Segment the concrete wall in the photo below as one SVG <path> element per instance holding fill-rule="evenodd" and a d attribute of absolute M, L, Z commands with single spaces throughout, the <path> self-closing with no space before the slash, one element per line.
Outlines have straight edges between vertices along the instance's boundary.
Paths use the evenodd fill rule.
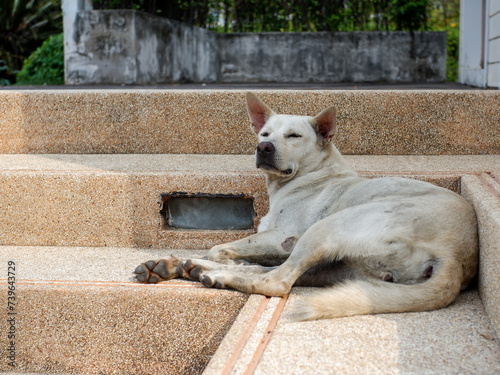
<path fill-rule="evenodd" d="M 152 84 L 160 82 L 196 82 L 203 81 L 212 82 L 218 80 L 218 55 L 216 35 L 204 29 L 184 25 L 178 22 L 130 10 L 118 11 L 79 11 L 75 19 L 73 31 L 71 38 L 76 47 L 74 51 L 65 51 L 66 69 L 66 84 Z"/>
<path fill-rule="evenodd" d="M 221 70 L 220 81 L 231 82 L 401 82 L 443 82 L 446 77 L 446 33 L 414 32 L 322 32 L 314 33 L 304 32 L 302 33 L 257 33 L 223 34 L 219 36 Z"/>
<path fill-rule="evenodd" d="M 130 10 L 100 11 L 88 10 L 91 4 L 82 0 L 80 8 L 70 7 L 71 0 L 63 0 L 63 12 L 65 19 L 65 71 L 67 84 L 152 84 L 164 82 L 400 82 L 443 82 L 446 76 L 446 33 L 421 32 L 287 33 L 257 33 L 217 34 L 203 29 L 182 24 L 178 22 Z"/>

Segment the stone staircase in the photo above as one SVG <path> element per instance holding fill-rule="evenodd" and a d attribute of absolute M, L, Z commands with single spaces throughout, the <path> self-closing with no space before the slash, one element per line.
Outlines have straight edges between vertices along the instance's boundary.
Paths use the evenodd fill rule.
<path fill-rule="evenodd" d="M 278 374 L 333 373 L 428 374 L 491 374 L 500 372 L 500 122 L 500 91 L 325 91 L 264 90 L 255 92 L 277 112 L 314 115 L 332 104 L 338 109 L 338 132 L 334 141 L 351 165 L 363 176 L 401 176 L 426 180 L 460 193 L 474 205 L 479 219 L 480 247 L 480 269 L 477 286 L 461 294 L 453 306 L 433 312 L 366 316 L 300 323 L 287 318 L 296 300 L 313 291 L 307 288 L 295 288 L 288 298 L 270 298 L 231 291 L 206 289 L 198 284 L 180 280 L 151 285 L 133 284 L 131 271 L 142 261 L 173 255 L 184 257 L 202 257 L 211 246 L 250 235 L 268 206 L 263 173 L 255 169 L 252 155 L 256 139 L 248 127 L 243 90 L 16 90 L 0 92 L 0 265 L 0 312 L 0 371 L 21 373 L 128 374 Z M 200 196 L 251 199 L 255 217 L 253 229 L 185 229 L 171 226 L 163 211 L 167 196 Z"/>

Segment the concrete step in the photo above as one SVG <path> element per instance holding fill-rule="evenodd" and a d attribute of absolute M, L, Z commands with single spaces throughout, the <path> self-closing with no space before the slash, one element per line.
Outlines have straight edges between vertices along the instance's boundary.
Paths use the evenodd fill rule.
<path fill-rule="evenodd" d="M 160 213 L 162 194 L 174 192 L 245 195 L 252 198 L 257 221 L 267 210 L 264 176 L 253 167 L 250 156 L 154 155 L 0 155 L 0 183 L 3 193 L 0 197 L 0 212 L 6 213 L 0 217 L 0 244 L 52 246 L 127 246 L 181 248 L 208 248 L 218 243 L 231 241 L 246 236 L 256 230 L 209 231 L 203 230 L 177 230 L 167 227 Z"/>
<path fill-rule="evenodd" d="M 249 127 L 243 90 L 13 90 L 0 91 L 0 153 L 112 153 L 205 154 L 253 154 L 256 138 Z M 397 155 L 463 154 L 490 154 L 499 152 L 500 136 L 500 91 L 468 90 L 359 91 L 327 90 L 321 91 L 263 90 L 255 92 L 278 113 L 313 115 L 330 106 L 336 106 L 338 113 L 338 130 L 335 141 L 340 151 L 346 154 Z"/>
<path fill-rule="evenodd" d="M 500 174 L 496 173 L 476 175 L 478 176 L 464 176 L 462 179 L 462 196 L 471 202 L 476 212 L 478 223 L 479 245 L 479 272 L 478 276 L 479 286 L 479 292 L 485 308 L 498 335 L 500 335 L 500 224 Z"/>
<path fill-rule="evenodd" d="M 0 183 L 4 192 L 0 197 L 0 245 L 25 246 L 98 246 L 207 249 L 215 245 L 246 236 L 254 232 L 255 228 L 247 230 L 207 230 L 177 229 L 166 227 L 158 203 L 163 193 L 172 192 L 243 195 L 252 199 L 256 215 L 255 225 L 267 210 L 268 203 L 263 175 L 253 167 L 253 157 L 244 155 L 0 155 Z M 500 155 L 470 156 L 346 156 L 347 161 L 361 174 L 368 177 L 387 176 L 401 176 L 426 180 L 460 193 L 473 204 L 478 216 L 480 236 L 480 263 L 479 291 L 495 329 L 500 333 L 500 261 L 498 257 L 500 240 Z"/>
<path fill-rule="evenodd" d="M 0 264 L 4 264 L 4 276 L 0 276 L 0 304 L 7 307 L 7 264 L 15 262 L 15 315 L 7 316 L 5 308 L 0 310 L 2 332 L 12 332 L 7 318 L 14 317 L 15 368 L 11 368 L 4 354 L 10 344 L 5 333 L 0 338 L 1 357 L 0 370 L 17 373 L 72 374 L 200 374 L 304 374 L 308 373 L 383 374 L 407 374 L 424 373 L 447 374 L 491 374 L 500 372 L 500 348 L 498 340 L 476 290 L 465 291 L 449 308 L 431 312 L 352 317 L 312 322 L 295 322 L 288 318 L 297 301 L 314 292 L 314 288 L 295 288 L 287 299 L 249 296 L 233 291 L 207 289 L 196 283 L 174 280 L 154 285 L 139 285 L 131 282 L 131 272 L 138 263 L 151 258 L 160 258 L 173 254 L 181 257 L 202 256 L 205 251 L 122 248 L 0 246 Z"/>
<path fill-rule="evenodd" d="M 264 175 L 253 167 L 253 156 L 241 155 L 0 155 L 0 183 L 3 193 L 0 198 L 0 245 L 45 246 L 97 246 L 187 248 L 194 249 L 209 248 L 217 244 L 241 238 L 254 232 L 260 219 L 267 211 L 268 204 Z M 472 156 L 348 156 L 347 160 L 362 175 L 370 177 L 389 175 L 407 176 L 426 180 L 459 192 L 462 176 L 494 171 L 499 175 L 500 155 Z M 255 215 L 253 228 L 242 230 L 211 230 L 179 229 L 168 226 L 160 213 L 159 202 L 164 194 L 178 192 L 190 194 L 230 195 L 252 199 Z"/>
<path fill-rule="evenodd" d="M 267 304 L 262 315 L 256 306 L 250 312 L 243 310 L 206 369 L 204 375 L 229 374 L 393 374 L 495 374 L 500 372 L 500 349 L 476 291 L 468 291 L 461 294 L 453 305 L 445 309 L 430 312 L 363 316 L 307 322 L 295 322 L 289 318 L 296 302 L 314 291 L 296 287 L 286 301 L 274 297 L 268 302 L 262 297 L 250 297 L 245 308 L 251 303 Z M 244 334 L 245 340 L 240 339 Z"/>
<path fill-rule="evenodd" d="M 500 372 L 500 257 L 500 127 L 500 93 L 496 91 L 256 91 L 276 112 L 314 115 L 329 105 L 337 106 L 339 131 L 335 141 L 344 154 L 368 154 L 346 158 L 363 177 L 400 176 L 425 180 L 458 192 L 473 204 L 478 217 L 480 240 L 480 268 L 477 288 L 463 293 L 451 307 L 434 312 L 370 316 L 302 323 L 292 322 L 288 316 L 297 300 L 315 291 L 311 288 L 295 288 L 288 299 L 244 295 L 238 292 L 207 289 L 195 283 L 176 280 L 155 285 L 133 284 L 130 273 L 139 262 L 169 256 L 200 257 L 213 245 L 251 235 L 268 206 L 264 175 L 253 167 L 255 138 L 248 126 L 243 91 L 96 90 L 24 91 L 0 91 L 0 261 L 6 271 L 0 276 L 1 332 L 14 333 L 15 369 L 7 361 L 0 362 L 0 371 L 27 373 L 121 374 L 262 373 L 266 374 L 339 373 L 438 373 L 491 374 Z M 159 210 L 170 194 L 233 196 L 251 200 L 255 212 L 254 227 L 246 230 L 199 230 L 171 228 Z M 0 357 L 9 359 L 11 341 L 6 333 L 0 336 Z"/>
<path fill-rule="evenodd" d="M 168 256 L 197 257 L 204 255 L 207 247 L 251 232 L 172 230 L 164 234 L 157 202 L 162 193 L 170 191 L 246 194 L 253 197 L 256 212 L 263 215 L 267 206 L 263 175 L 254 169 L 251 155 L 0 155 L 0 183 L 3 193 L 0 197 L 0 240 L 0 263 L 5 265 L 5 276 L 0 276 L 0 304 L 8 307 L 8 264 L 15 264 L 15 372 L 110 374 L 163 374 L 200 373 L 205 369 L 205 374 L 254 373 L 292 374 L 313 373 L 496 373 L 500 371 L 500 348 L 497 341 L 500 328 L 500 258 L 500 155 L 460 156 L 347 156 L 354 169 L 367 176 L 399 175 L 427 180 L 459 192 L 474 205 L 479 219 L 481 265 L 478 290 L 464 292 L 451 307 L 434 312 L 380 315 L 301 323 L 290 321 L 289 314 L 297 300 L 315 291 L 311 288 L 296 288 L 288 299 L 247 296 L 237 292 L 206 289 L 195 283 L 173 281 L 150 286 L 131 283 L 131 272 L 139 262 Z M 9 310 L 2 309 L 0 328 L 10 333 Z M 8 335 L 1 335 L 1 350 L 9 354 Z M 175 243 L 191 244 L 193 250 L 176 250 Z M 14 371 L 5 360 L 0 365 L 0 371 Z M 136 248 L 145 243 L 152 249 Z"/>
<path fill-rule="evenodd" d="M 146 259 L 160 257 L 159 251 L 128 249 L 94 248 L 40 248 L 0 247 L 1 265 L 12 264 L 13 283 L 7 284 L 7 274 L 2 275 L 0 303 L 4 307 L 0 314 L 2 331 L 0 371 L 91 374 L 194 374 L 203 370 L 249 296 L 237 292 L 206 289 L 197 284 L 186 282 L 177 282 L 150 286 L 130 282 L 133 268 Z M 14 309 L 6 313 L 8 285 L 14 293 L 12 300 Z M 176 251 L 176 255 L 193 256 L 185 251 Z M 12 333 L 12 339 L 8 338 L 7 332 Z"/>

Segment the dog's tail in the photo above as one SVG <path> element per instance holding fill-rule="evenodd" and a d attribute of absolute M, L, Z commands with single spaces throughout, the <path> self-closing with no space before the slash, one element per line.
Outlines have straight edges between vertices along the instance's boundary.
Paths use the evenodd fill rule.
<path fill-rule="evenodd" d="M 356 315 L 433 310 L 444 307 L 453 302 L 460 291 L 462 279 L 462 267 L 451 259 L 447 264 L 443 264 L 437 269 L 432 277 L 424 282 L 416 284 L 408 285 L 387 282 L 377 279 L 348 281 L 329 288 L 297 302 L 292 317 L 296 320 L 314 320 Z"/>

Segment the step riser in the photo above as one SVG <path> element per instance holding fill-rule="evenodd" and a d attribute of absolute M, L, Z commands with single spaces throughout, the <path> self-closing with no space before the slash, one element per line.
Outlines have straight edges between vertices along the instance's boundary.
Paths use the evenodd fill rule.
<path fill-rule="evenodd" d="M 159 153 L 200 154 L 253 154 L 257 138 L 250 129 L 245 106 L 245 93 L 241 91 L 60 91 L 0 92 L 0 153 Z M 266 91 L 256 93 L 278 113 L 313 115 L 330 106 L 336 106 L 338 113 L 338 132 L 334 141 L 342 153 L 376 155 L 481 154 L 497 153 L 500 142 L 500 91 L 337 91 Z"/>
<path fill-rule="evenodd" d="M 0 210 L 3 214 L 0 218 L 0 244 L 28 246 L 126 246 L 200 249 L 212 247 L 216 244 L 235 240 L 249 235 L 256 230 L 221 230 L 207 231 L 164 229 L 165 223 L 160 211 L 161 194 L 175 192 L 245 195 L 253 198 L 256 224 L 267 211 L 268 207 L 264 176 L 232 173 L 187 175 L 183 173 L 146 174 L 142 175 L 126 174 L 100 174 L 39 173 L 23 172 L 10 174 L 0 174 L 0 184 L 3 188 L 0 204 Z"/>
<path fill-rule="evenodd" d="M 41 246 L 128 246 L 197 249 L 206 249 L 218 244 L 233 241 L 254 233 L 262 216 L 268 212 L 268 202 L 264 175 L 254 173 L 233 173 L 197 174 L 173 173 L 151 174 L 91 173 L 74 174 L 63 172 L 58 173 L 13 172 L 0 174 L 0 184 L 3 188 L 3 193 L 0 197 L 0 245 Z M 166 228 L 159 204 L 162 194 L 172 192 L 243 195 L 252 199 L 255 213 L 254 228 L 249 230 L 185 230 Z M 407 176 L 431 182 L 458 192 L 460 188 L 460 176 Z M 380 177 L 372 174 L 366 177 Z"/>

